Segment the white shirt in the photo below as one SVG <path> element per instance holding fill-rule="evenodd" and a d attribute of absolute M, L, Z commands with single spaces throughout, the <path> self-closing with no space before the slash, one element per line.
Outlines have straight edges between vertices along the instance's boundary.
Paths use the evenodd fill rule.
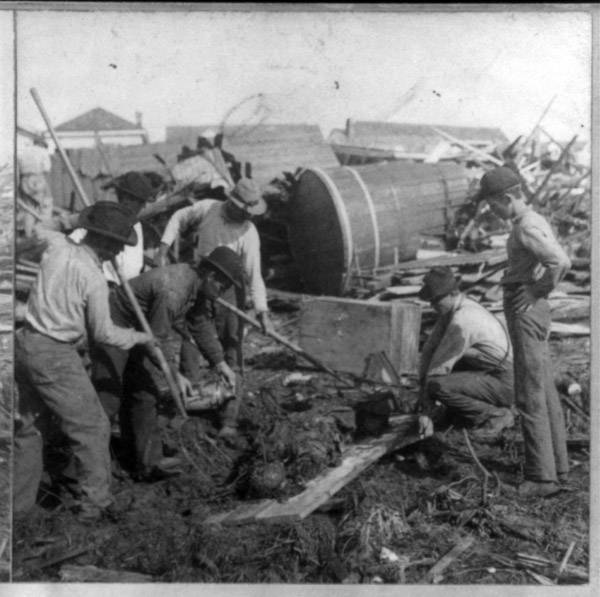
<path fill-rule="evenodd" d="M 125 245 L 124 249 L 115 258 L 118 265 L 128 280 L 137 276 L 141 273 L 144 265 L 144 252 L 143 231 L 141 222 L 137 222 L 133 227 L 137 235 L 137 243 L 135 246 Z M 103 273 L 107 281 L 120 285 L 119 277 L 115 271 L 113 266 L 110 262 L 106 261 L 102 264 Z M 68 237 L 78 244 L 82 241 L 88 231 L 82 228 L 76 228 Z"/>
<path fill-rule="evenodd" d="M 246 275 L 249 282 L 250 296 L 257 311 L 267 311 L 266 291 L 261 271 L 260 244 L 259 234 L 251 221 L 235 222 L 226 219 L 223 212 L 225 203 L 221 201 L 212 199 L 205 199 L 185 208 L 176 211 L 171 217 L 162 236 L 161 242 L 169 246 L 173 243 L 176 237 L 187 227 L 194 227 L 196 235 L 196 245 L 194 253 L 194 259 L 197 263 L 200 258 L 209 255 L 217 246 L 226 246 L 234 251 L 241 257 Z"/>
<path fill-rule="evenodd" d="M 51 166 L 50 158 L 47 149 L 36 145 L 32 145 L 24 148 L 18 155 L 17 160 L 20 175 L 41 174 L 50 172 Z"/>

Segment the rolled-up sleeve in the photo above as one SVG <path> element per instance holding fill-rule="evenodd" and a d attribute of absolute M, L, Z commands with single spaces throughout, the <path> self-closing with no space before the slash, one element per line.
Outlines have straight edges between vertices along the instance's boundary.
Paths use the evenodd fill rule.
<path fill-rule="evenodd" d="M 201 221 L 208 207 L 201 201 L 192 205 L 176 211 L 171 217 L 166 227 L 162 237 L 161 242 L 169 246 L 172 245 L 175 240 L 180 233 L 185 228 Z"/>
<path fill-rule="evenodd" d="M 90 333 L 93 339 L 97 342 L 114 346 L 125 350 L 129 349 L 139 342 L 143 335 L 132 328 L 122 328 L 115 325 L 112 320 L 110 315 L 108 297 L 109 293 L 108 286 L 101 278 L 98 282 L 92 282 L 89 286 L 87 294 L 87 321 Z"/>
<path fill-rule="evenodd" d="M 252 300 L 254 308 L 258 311 L 268 311 L 266 290 L 261 270 L 260 240 L 256 227 L 251 225 L 243 238 L 242 249 L 242 256 L 245 273 L 249 282 L 250 296 Z"/>

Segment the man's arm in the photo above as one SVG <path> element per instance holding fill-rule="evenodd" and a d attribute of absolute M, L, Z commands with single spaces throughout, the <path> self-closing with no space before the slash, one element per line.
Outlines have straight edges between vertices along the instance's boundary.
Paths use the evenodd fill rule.
<path fill-rule="evenodd" d="M 105 281 L 102 279 L 95 283 L 91 284 L 87 293 L 87 321 L 91 336 L 96 342 L 103 343 L 127 350 L 137 344 L 147 344 L 151 339 L 149 335 L 145 333 L 137 331 L 131 328 L 122 328 L 115 325 L 112 321 L 109 310 L 108 295 L 109 294 L 108 287 Z"/>
<path fill-rule="evenodd" d="M 159 248 L 157 261 L 160 266 L 167 265 L 167 255 L 170 247 L 183 229 L 190 225 L 201 221 L 210 205 L 206 205 L 204 201 L 202 201 L 176 211 L 169 220 L 162 236 Z"/>
<path fill-rule="evenodd" d="M 260 240 L 255 226 L 252 223 L 248 230 L 242 239 L 242 257 L 244 266 L 244 270 L 249 282 L 250 296 L 254 307 L 257 312 L 257 317 L 262 326 L 263 332 L 274 331 L 269 315 L 267 302 L 266 289 L 262 275 L 261 268 Z"/>
<path fill-rule="evenodd" d="M 531 251 L 543 266 L 545 270 L 541 278 L 529 287 L 534 297 L 538 298 L 545 297 L 554 289 L 563 278 L 571 266 L 571 262 L 563 249 L 555 237 L 548 224 L 548 230 L 541 227 L 533 226 L 522 229 L 521 234 L 521 240 L 524 246 Z"/>

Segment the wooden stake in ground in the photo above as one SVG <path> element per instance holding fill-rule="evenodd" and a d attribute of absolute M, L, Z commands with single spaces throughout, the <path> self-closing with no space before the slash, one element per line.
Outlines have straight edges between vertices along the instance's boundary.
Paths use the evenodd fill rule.
<path fill-rule="evenodd" d="M 436 584 L 442 580 L 443 572 L 464 552 L 471 547 L 474 542 L 474 538 L 469 535 L 459 540 L 450 551 L 439 560 L 427 573 L 423 580 L 424 582 Z"/>

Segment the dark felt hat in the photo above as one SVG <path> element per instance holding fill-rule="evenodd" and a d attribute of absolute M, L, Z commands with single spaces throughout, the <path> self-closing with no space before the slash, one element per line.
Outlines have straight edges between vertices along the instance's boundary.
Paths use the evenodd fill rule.
<path fill-rule="evenodd" d="M 425 301 L 430 301 L 439 299 L 449 294 L 453 291 L 459 289 L 459 277 L 455 277 L 452 271 L 449 267 L 434 267 L 424 276 L 423 285 L 418 296 Z"/>
<path fill-rule="evenodd" d="M 247 178 L 240 178 L 229 195 L 230 200 L 241 209 L 245 210 L 249 215 L 260 215 L 264 214 L 267 208 L 266 203 L 261 195 L 259 187 L 254 180 Z"/>
<path fill-rule="evenodd" d="M 85 209 L 79 215 L 78 226 L 85 229 L 131 246 L 135 246 L 138 240 L 137 235 L 133 227 L 135 222 L 133 221 L 129 212 L 118 203 L 106 201 L 100 201 Z"/>
<path fill-rule="evenodd" d="M 114 188 L 117 192 L 117 196 L 123 193 L 130 195 L 143 202 L 152 202 L 156 200 L 155 190 L 150 179 L 141 172 L 131 171 L 114 178 L 102 188 Z"/>
<path fill-rule="evenodd" d="M 480 182 L 480 189 L 478 195 L 479 199 L 484 199 L 489 196 L 500 194 L 516 186 L 521 184 L 521 180 L 515 171 L 508 167 L 502 166 L 494 169 L 484 174 Z"/>
<path fill-rule="evenodd" d="M 215 268 L 227 276 L 232 283 L 240 289 L 243 285 L 243 269 L 241 259 L 230 247 L 220 246 L 213 250 L 210 254 L 202 259 L 200 265 L 207 265 Z"/>

